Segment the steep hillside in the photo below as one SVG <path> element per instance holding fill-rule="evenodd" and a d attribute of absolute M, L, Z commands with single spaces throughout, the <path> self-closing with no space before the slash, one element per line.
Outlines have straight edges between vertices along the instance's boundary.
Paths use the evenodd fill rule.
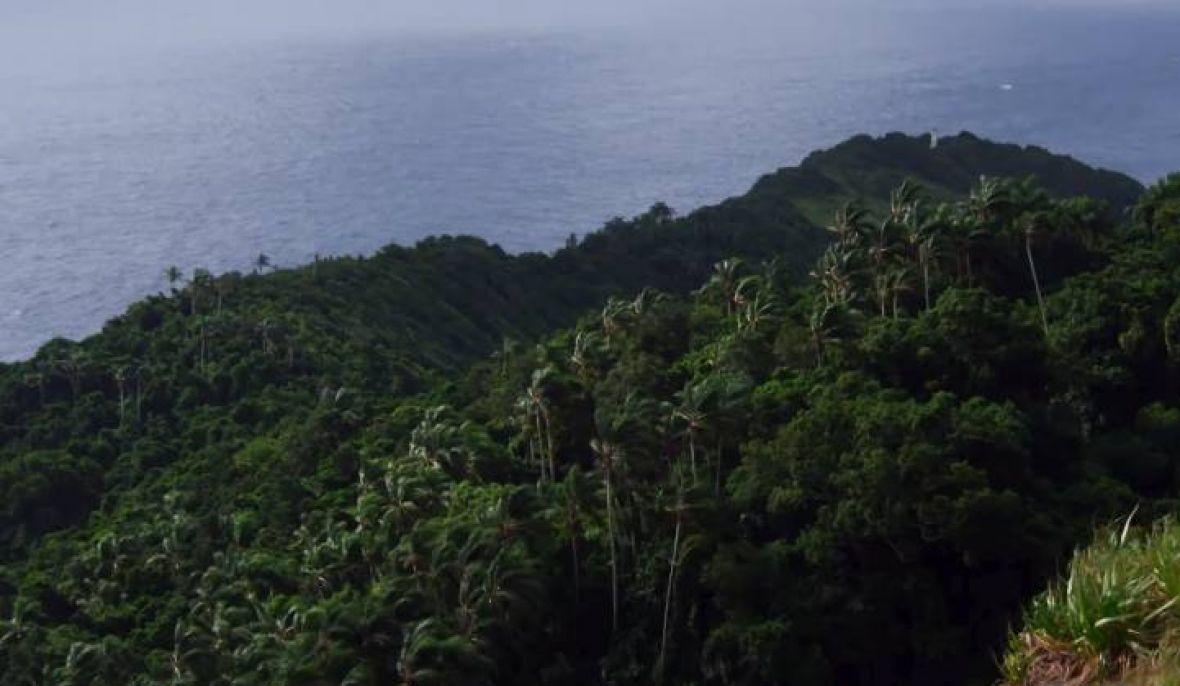
<path fill-rule="evenodd" d="M 929 136 L 913 137 L 895 133 L 877 139 L 863 134 L 830 149 L 813 153 L 798 167 L 784 169 L 762 179 L 750 194 L 788 194 L 814 223 L 826 223 L 837 207 L 852 197 L 883 204 L 890 191 L 908 177 L 920 181 L 935 197 L 945 199 L 967 193 L 982 175 L 1004 178 L 1034 177 L 1039 185 L 1056 197 L 1088 196 L 1106 201 L 1118 214 L 1132 206 L 1143 189 L 1138 182 L 1120 173 L 1092 168 L 1070 157 L 1053 154 L 1040 147 L 992 143 L 965 131 L 956 136 L 940 138 L 936 148 L 931 150 Z"/>
<path fill-rule="evenodd" d="M 919 138 L 855 140 L 759 182 L 749 194 L 676 220 L 661 206 L 631 221 L 617 221 L 554 254 L 512 256 L 472 238 L 449 238 L 262 275 L 199 275 L 170 295 L 146 299 L 82 344 L 53 341 L 28 362 L 0 367 L 0 653 L 0 683 L 106 684 L 949 683 L 992 678 L 990 658 L 1016 611 L 1093 521 L 1140 499 L 1162 512 L 1175 489 L 1172 333 L 1176 296 L 1176 184 L 1151 190 L 1129 229 L 1101 201 L 1056 197 L 1078 182 L 1122 207 L 1136 184 L 1045 153 L 959 137 L 933 151 Z M 885 212 L 840 211 L 828 233 L 806 220 L 803 205 L 837 207 L 880 181 L 852 165 L 880 148 L 886 176 L 957 170 L 924 192 L 910 182 L 867 204 Z M 965 181 L 995 168 L 1050 174 L 1047 193 L 1024 181 Z"/>
<path fill-rule="evenodd" d="M 829 238 L 800 208 L 834 207 L 855 198 L 872 198 L 880 183 L 909 176 L 943 194 L 964 192 L 978 175 L 1001 169 L 1016 175 L 1039 174 L 1051 190 L 1081 188 L 1125 206 L 1138 186 L 1131 180 L 1033 149 L 995 144 L 964 134 L 931 150 L 926 139 L 894 135 L 879 139 L 861 137 L 809 158 L 800 168 L 782 171 L 760 180 L 748 194 L 678 219 L 662 205 L 633 220 L 618 220 L 549 257 L 541 254 L 510 255 L 476 238 L 442 236 L 409 248 L 391 246 L 366 259 L 342 258 L 263 275 L 199 275 L 173 296 L 149 298 L 112 321 L 101 334 L 78 345 L 60 340 L 44 347 L 29 363 L 0 366 L 0 468 L 24 471 L 19 465 L 32 460 L 35 466 L 37 488 L 12 487 L 25 493 L 0 512 L 0 560 L 31 537 L 81 520 L 106 490 L 103 475 L 124 448 L 112 444 L 107 434 L 126 424 L 127 406 L 118 420 L 104 402 L 133 396 L 138 420 L 153 416 L 155 429 L 166 446 L 198 408 L 224 407 L 291 384 L 310 400 L 324 384 L 399 393 L 424 390 L 439 372 L 452 372 L 512 341 L 530 341 L 601 305 L 610 294 L 631 295 L 646 287 L 682 294 L 708 280 L 713 264 L 729 256 L 761 261 L 773 258 L 787 274 L 801 276 Z M 171 460 L 203 444 L 168 448 Z M 55 478 L 73 485 L 59 492 Z"/>

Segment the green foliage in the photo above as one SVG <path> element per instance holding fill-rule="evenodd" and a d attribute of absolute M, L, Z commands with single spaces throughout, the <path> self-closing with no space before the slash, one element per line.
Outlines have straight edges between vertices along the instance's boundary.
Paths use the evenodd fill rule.
<path fill-rule="evenodd" d="M 174 293 L 140 302 L 87 342 L 52 341 L 32 360 L 0 368 L 0 682 L 72 684 L 669 684 L 946 683 L 991 678 L 991 659 L 1023 605 L 1098 519 L 1132 507 L 1161 514 L 1173 505 L 1180 466 L 1173 332 L 1180 273 L 1171 227 L 1122 229 L 1101 203 L 1054 196 L 1085 189 L 1119 207 L 1129 203 L 1134 183 L 1036 150 L 1009 149 L 960 135 L 933 151 L 920 139 L 855 140 L 760 182 L 749 195 L 678 219 L 663 205 L 630 221 L 618 221 L 553 255 L 510 256 L 473 238 L 438 238 L 364 259 L 321 260 L 300 270 L 276 270 L 260 255 L 258 275 L 173 275 Z M 838 209 L 830 247 L 804 217 L 818 208 Z M 849 205 L 905 170 L 932 181 L 927 191 L 914 182 Z M 1039 172 L 1053 194 L 1026 180 L 977 179 L 980 173 Z"/>

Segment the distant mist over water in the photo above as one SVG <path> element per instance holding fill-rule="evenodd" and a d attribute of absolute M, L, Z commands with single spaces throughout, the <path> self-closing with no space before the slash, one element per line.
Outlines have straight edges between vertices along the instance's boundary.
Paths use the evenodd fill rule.
<path fill-rule="evenodd" d="M 135 299 L 164 288 L 163 268 L 244 269 L 261 252 L 280 265 L 297 265 L 319 254 L 368 253 L 389 242 L 409 244 L 431 233 L 473 233 L 514 251 L 554 249 L 568 234 L 590 232 L 613 214 L 634 214 L 661 199 L 684 211 L 743 191 L 760 175 L 859 132 L 970 130 L 990 138 L 1041 145 L 1149 181 L 1180 165 L 1180 14 L 1164 10 L 1060 8 L 1035 11 L 911 12 L 838 21 L 815 17 L 746 15 L 722 28 L 674 22 L 637 29 L 604 28 L 399 34 L 355 30 L 227 40 L 158 41 L 123 50 L 51 51 L 27 36 L 0 49 L 0 350 L 0 360 L 26 356 L 50 337 L 88 335 Z"/>

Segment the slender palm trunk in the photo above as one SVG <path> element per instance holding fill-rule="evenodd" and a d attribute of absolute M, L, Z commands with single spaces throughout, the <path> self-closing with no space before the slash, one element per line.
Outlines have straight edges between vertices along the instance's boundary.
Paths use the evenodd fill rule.
<path fill-rule="evenodd" d="M 874 271 L 874 282 L 873 286 L 878 304 L 880 317 L 885 319 L 887 311 L 888 291 L 886 278 L 878 264 Z"/>
<path fill-rule="evenodd" d="M 614 508 L 613 504 L 611 480 L 609 471 L 605 477 L 608 535 L 610 546 L 610 557 L 612 593 L 612 631 L 618 631 L 619 606 L 617 546 L 616 542 Z"/>
<path fill-rule="evenodd" d="M 575 532 L 571 537 L 572 574 L 573 578 L 575 607 L 580 606 L 580 562 L 578 548 L 577 534 Z"/>
<path fill-rule="evenodd" d="M 658 675 L 661 683 L 664 679 L 669 632 L 669 627 L 675 580 L 677 568 L 679 549 L 683 520 L 682 514 L 679 509 L 682 503 L 678 503 L 677 518 L 671 554 L 668 577 L 666 587 L 661 642 L 658 663 Z"/>
<path fill-rule="evenodd" d="M 694 483 L 696 482 L 697 476 L 695 440 L 695 432 L 690 429 L 688 436 L 689 441 L 690 463 L 690 469 Z"/>
<path fill-rule="evenodd" d="M 719 498 L 721 493 L 721 480 L 722 472 L 723 450 L 723 442 L 719 437 L 717 446 L 716 463 L 714 486 L 714 494 L 715 498 Z"/>
<path fill-rule="evenodd" d="M 930 310 L 930 297 L 929 274 L 929 260 L 926 249 L 924 246 L 919 248 L 923 271 L 923 282 L 925 305 L 926 310 Z"/>
<path fill-rule="evenodd" d="M 199 331 L 199 362 L 198 360 L 199 371 L 203 373 L 206 365 L 206 355 L 207 341 L 205 324 L 202 321 Z"/>
<path fill-rule="evenodd" d="M 556 471 L 555 450 L 553 438 L 551 421 L 547 410 L 543 416 L 546 433 L 546 447 L 548 455 L 548 459 L 550 475 L 550 479 L 556 483 Z"/>
<path fill-rule="evenodd" d="M 540 410 L 538 407 L 534 412 L 534 422 L 537 435 L 538 456 L 540 465 L 542 483 L 547 480 L 547 462 L 545 458 L 544 451 L 545 446 L 544 441 L 544 434 Z"/>
<path fill-rule="evenodd" d="M 1049 329 L 1045 305 L 1036 269 L 1033 255 L 1031 247 L 1031 236 L 1026 234 L 1025 246 L 1026 254 L 1037 299 L 1044 332 L 1046 339 L 1049 335 Z"/>

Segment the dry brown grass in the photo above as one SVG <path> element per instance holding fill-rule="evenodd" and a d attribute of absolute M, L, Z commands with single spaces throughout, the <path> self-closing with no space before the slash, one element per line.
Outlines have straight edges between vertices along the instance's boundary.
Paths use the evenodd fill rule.
<path fill-rule="evenodd" d="M 1024 678 L 1018 682 L 1006 682 L 1004 686 L 1180 686 L 1180 636 L 1171 636 L 1160 649 L 1151 655 L 1126 653 L 1104 665 L 1096 658 L 1081 655 L 1065 644 L 1025 633 L 1014 640 L 1020 644 L 1020 653 L 1024 662 L 1023 668 Z"/>
<path fill-rule="evenodd" d="M 1102 671 L 1100 664 L 1095 659 L 1085 657 L 1072 650 L 1066 645 L 1027 633 L 1021 635 L 1018 640 L 1022 643 L 1021 653 L 1025 662 L 1023 680 L 1018 684 L 1012 684 L 1009 686 L 1081 686 L 1092 683 Z"/>

